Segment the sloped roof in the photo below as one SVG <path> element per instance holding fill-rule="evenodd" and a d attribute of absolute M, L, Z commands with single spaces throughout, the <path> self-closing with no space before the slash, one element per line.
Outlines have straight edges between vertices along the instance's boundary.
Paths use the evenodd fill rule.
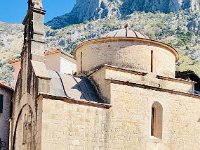
<path fill-rule="evenodd" d="M 149 37 L 144 34 L 141 33 L 137 31 L 130 30 L 126 28 L 121 29 L 112 31 L 105 35 L 105 37 L 113 37 L 111 38 L 116 37 L 126 37 L 131 38 L 129 37 L 136 38 L 140 38 L 149 39 Z"/>
<path fill-rule="evenodd" d="M 76 77 L 72 75 L 59 73 L 54 71 L 49 71 L 49 75 L 51 76 L 50 90 L 50 94 L 55 96 L 68 97 L 72 99 L 79 100 L 91 101 L 101 103 L 103 103 L 103 101 L 100 97 L 95 87 L 90 81 L 88 78 L 84 77 Z"/>
<path fill-rule="evenodd" d="M 11 91 L 14 91 L 12 88 L 5 84 L 1 82 L 0 83 L 0 87 L 2 87 Z"/>

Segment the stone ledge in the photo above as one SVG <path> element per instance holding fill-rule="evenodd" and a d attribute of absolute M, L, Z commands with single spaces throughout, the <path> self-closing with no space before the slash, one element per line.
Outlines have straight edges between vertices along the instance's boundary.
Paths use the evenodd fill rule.
<path fill-rule="evenodd" d="M 54 100 L 59 100 L 63 101 L 67 103 L 78 104 L 83 105 L 96 107 L 101 108 L 109 109 L 111 106 L 110 104 L 99 103 L 90 101 L 78 100 L 77 100 L 67 97 L 56 96 L 45 93 L 39 93 L 38 98 L 40 97 L 45 98 L 51 99 Z"/>
<path fill-rule="evenodd" d="M 110 79 L 105 79 L 111 82 L 112 83 L 125 85 L 129 86 L 133 86 L 141 88 L 154 90 L 157 91 L 165 92 L 178 95 L 186 96 L 195 98 L 199 98 L 200 100 L 200 95 L 195 94 L 191 93 L 189 93 L 177 91 L 166 89 L 161 88 L 157 87 L 150 86 L 143 84 L 132 83 L 127 81 L 122 81 Z"/>
<path fill-rule="evenodd" d="M 102 65 L 96 68 L 92 71 L 90 72 L 88 76 L 92 76 L 91 75 L 105 67 L 105 68 L 110 69 L 117 71 L 120 71 L 133 74 L 138 75 L 144 76 L 148 74 L 147 72 L 142 72 L 138 70 L 136 70 L 120 67 L 115 66 L 111 65 L 106 64 Z M 195 83 L 194 81 L 184 80 L 185 79 L 175 78 L 167 77 L 156 75 L 156 78 L 159 79 L 170 81 L 183 83 L 187 84 L 191 84 Z"/>
<path fill-rule="evenodd" d="M 115 66 L 106 64 L 103 66 L 106 67 L 108 69 L 112 69 L 113 70 L 125 72 L 138 75 L 144 76 L 148 74 L 147 72 L 142 72 L 138 70 L 131 69 L 120 67 Z"/>
<path fill-rule="evenodd" d="M 150 136 L 151 137 L 147 140 L 150 142 L 155 143 L 163 143 L 162 139 L 156 138 L 158 137 Z"/>
<path fill-rule="evenodd" d="M 119 71 L 130 73 L 138 75 L 140 75 L 144 76 L 148 74 L 147 72 L 142 72 L 138 70 L 131 69 L 120 67 L 107 64 L 102 65 L 98 66 L 91 71 L 89 72 L 87 76 L 90 76 L 96 72 L 104 68 L 105 66 L 106 69 L 110 69 L 114 70 Z"/>
<path fill-rule="evenodd" d="M 179 78 L 177 78 L 165 77 L 157 75 L 156 78 L 169 81 L 178 82 L 188 84 L 192 84 L 197 82 L 195 82 L 190 80 L 186 80 Z"/>

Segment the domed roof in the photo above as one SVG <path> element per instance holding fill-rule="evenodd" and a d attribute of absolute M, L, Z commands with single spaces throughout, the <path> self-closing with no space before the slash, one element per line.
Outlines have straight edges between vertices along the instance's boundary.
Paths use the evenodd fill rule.
<path fill-rule="evenodd" d="M 144 34 L 141 33 L 137 31 L 130 30 L 127 28 L 122 28 L 124 29 L 120 29 L 118 30 L 112 31 L 105 35 L 104 37 L 127 37 L 130 38 L 128 37 L 140 38 L 149 39 L 149 37 Z"/>

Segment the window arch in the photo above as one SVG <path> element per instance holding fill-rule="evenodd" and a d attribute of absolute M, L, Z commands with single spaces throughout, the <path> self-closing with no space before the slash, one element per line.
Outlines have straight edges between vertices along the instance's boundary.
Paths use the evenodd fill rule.
<path fill-rule="evenodd" d="M 162 130 L 163 114 L 163 109 L 162 105 L 158 102 L 154 102 L 151 109 L 151 136 L 153 136 L 157 138 L 162 139 Z"/>

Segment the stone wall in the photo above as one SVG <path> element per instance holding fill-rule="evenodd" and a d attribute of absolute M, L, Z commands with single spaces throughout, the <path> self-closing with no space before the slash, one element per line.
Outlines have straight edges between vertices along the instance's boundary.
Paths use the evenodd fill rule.
<path fill-rule="evenodd" d="M 36 119 L 39 119 L 41 115 L 39 110 L 37 106 L 36 105 L 35 101 L 31 95 L 29 94 L 24 94 L 20 100 L 19 101 L 15 101 L 13 109 L 14 111 L 12 118 L 12 127 L 10 130 L 10 150 L 22 150 L 20 149 L 33 150 L 38 149 L 38 146 L 39 148 L 41 142 L 40 137 L 40 129 L 38 126 L 41 124 L 37 124 L 40 122 Z"/>
<path fill-rule="evenodd" d="M 156 74 L 138 72 L 136 71 L 123 69 L 121 68 L 117 68 L 113 66 L 104 66 L 103 68 L 93 74 L 93 76 L 95 80 L 99 85 L 103 85 L 103 84 L 98 82 L 100 81 L 95 79 L 98 77 L 99 77 L 99 72 L 104 73 L 105 80 L 113 80 L 117 81 L 128 82 L 133 84 L 144 85 L 159 88 L 167 90 L 176 91 L 186 93 L 194 93 L 194 84 L 195 82 L 178 79 L 172 78 L 167 78 L 159 76 L 154 75 Z"/>
<path fill-rule="evenodd" d="M 43 107 L 42 120 L 42 140 L 41 138 L 42 143 L 41 150 L 53 149 L 66 150 L 66 149 L 71 150 L 101 150 L 105 147 L 108 142 L 109 138 L 106 131 L 108 127 L 107 125 L 108 118 L 107 113 L 108 110 L 104 108 L 101 108 L 76 104 L 71 104 L 63 101 L 48 99 L 43 99 L 42 102 Z"/>
<path fill-rule="evenodd" d="M 2 150 L 8 150 L 9 144 L 9 122 L 11 110 L 11 105 L 12 91 L 4 88 L 0 86 L 0 95 L 3 95 L 3 113 L 0 113 L 0 137 L 2 141 L 6 142 L 6 147 L 2 148 Z"/>
<path fill-rule="evenodd" d="M 175 77 L 175 63 L 176 59 L 175 52 L 178 56 L 178 54 L 168 46 L 160 43 L 156 43 L 149 40 L 134 39 L 128 40 L 129 39 L 124 40 L 119 38 L 110 39 L 105 39 L 94 41 L 89 42 L 82 45 L 76 50 L 77 68 L 77 73 L 84 72 L 88 72 L 92 70 L 101 65 L 108 64 L 142 71 L 143 72 L 152 72 L 159 75 L 170 77 Z"/>
<path fill-rule="evenodd" d="M 60 64 L 61 66 L 60 61 L 60 55 L 62 54 L 58 53 L 53 54 L 47 55 L 46 56 L 45 62 L 47 69 L 52 70 L 54 70 L 60 72 Z"/>
<path fill-rule="evenodd" d="M 124 85 L 115 84 L 111 84 L 112 106 L 111 113 L 112 111 L 111 124 L 112 130 L 110 134 L 112 135 L 110 140 L 112 144 L 111 149 L 118 149 L 122 148 L 127 150 L 130 149 L 139 150 L 156 149 L 160 149 L 164 150 L 166 149 L 187 150 L 200 149 L 200 143 L 199 141 L 200 137 L 200 125 L 199 121 L 200 117 L 199 115 L 200 111 L 199 109 L 200 105 L 200 98 L 195 98 L 184 96 L 174 94 L 136 87 Z M 154 102 L 158 101 L 162 105 L 163 109 L 163 135 L 161 140 L 151 136 L 151 108 Z"/>
<path fill-rule="evenodd" d="M 198 106 L 200 108 L 200 97 L 192 94 L 193 85 L 194 83 L 182 80 L 167 78 L 169 79 L 159 77 L 159 79 L 154 76 L 120 68 L 118 68 L 107 66 L 92 74 L 93 78 L 101 91 L 104 95 L 104 88 L 110 87 L 110 103 L 112 106 L 109 111 L 110 120 L 109 123 L 109 149 L 120 149 L 133 150 L 162 149 L 162 150 L 169 149 L 185 150 L 200 149 L 200 142 L 197 140 L 200 139 L 199 120 L 200 119 Z M 163 108 L 162 131 L 162 139 L 151 136 L 151 110 L 154 102 L 157 102 L 161 104 Z M 106 82 L 102 82 L 102 77 L 105 77 Z M 156 82 L 161 85 L 157 87 Z"/>
<path fill-rule="evenodd" d="M 100 94 L 104 100 L 105 101 L 109 103 L 110 103 L 111 94 L 110 90 L 110 86 L 109 81 L 105 80 L 106 78 L 106 68 L 103 68 L 99 71 L 97 71 L 93 74 L 91 74 L 91 80 L 93 80 L 95 85 L 96 85 L 97 88 L 100 93 Z"/>
<path fill-rule="evenodd" d="M 46 68 L 44 68 L 44 64 L 41 65 L 41 63 L 32 61 L 24 64 L 23 68 L 22 67 L 23 72 L 23 73 L 19 72 L 19 77 L 17 82 L 15 92 L 13 98 L 13 112 L 11 120 L 10 139 L 10 144 L 9 149 L 12 150 L 19 150 L 23 149 L 30 150 L 37 150 L 41 149 L 41 122 L 42 108 L 41 104 L 37 101 L 39 91 L 46 93 L 48 93 L 49 88 L 47 83 L 48 77 L 42 77 L 38 75 L 45 75 L 46 71 Z M 28 67 L 29 70 L 23 70 L 24 67 L 25 68 L 32 63 L 31 67 Z"/>
<path fill-rule="evenodd" d="M 139 150 L 156 149 L 169 150 L 173 149 L 180 150 L 191 150 L 200 148 L 200 126 L 199 119 L 200 109 L 199 111 L 200 103 L 200 97 L 190 94 L 186 95 L 179 93 L 175 93 L 168 91 L 163 91 L 160 89 L 155 89 L 143 86 L 132 85 L 125 82 L 118 82 L 115 80 L 110 80 L 105 82 L 109 87 L 111 108 L 109 109 L 83 105 L 78 103 L 76 104 L 70 103 L 66 101 L 46 98 L 42 99 L 41 98 L 42 114 L 41 142 L 42 141 L 41 149 L 57 149 L 62 150 L 66 149 L 75 150 L 106 150 Z M 151 110 L 154 102 L 157 102 L 162 105 L 163 110 L 162 129 L 162 137 L 161 139 L 151 136 Z M 106 77 L 99 73 L 99 78 Z"/>

